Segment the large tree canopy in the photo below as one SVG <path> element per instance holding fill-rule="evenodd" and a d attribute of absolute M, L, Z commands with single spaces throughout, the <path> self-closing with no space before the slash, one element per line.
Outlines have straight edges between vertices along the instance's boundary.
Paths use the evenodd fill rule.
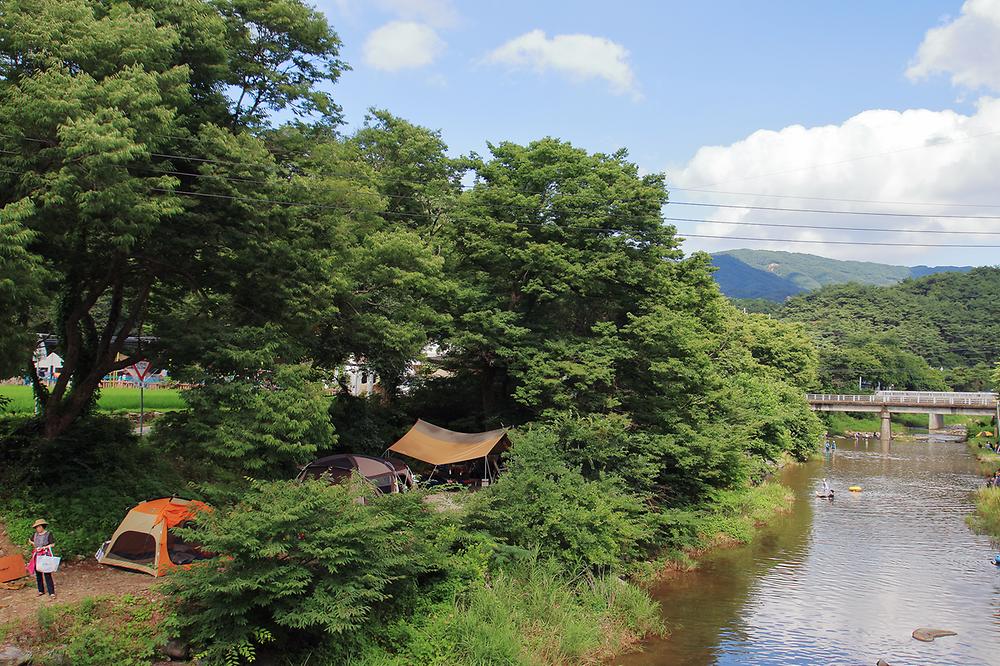
<path fill-rule="evenodd" d="M 315 85 L 339 76 L 338 39 L 320 14 L 295 0 L 183 0 L 167 2 L 160 0 L 16 0 L 5 5 L 0 28 L 0 210 L 33 234 L 28 247 L 49 273 L 50 311 L 33 322 L 59 339 L 66 365 L 51 392 L 37 382 L 48 437 L 59 434 L 90 405 L 100 381 L 107 373 L 134 363 L 137 351 L 126 344 L 152 318 L 197 293 L 207 303 L 206 288 L 232 281 L 233 269 L 273 255 L 271 244 L 289 240 L 288 219 L 257 199 L 278 199 L 289 187 L 263 142 L 244 131 L 264 123 L 268 112 L 287 108 L 336 121 L 339 110 Z M 264 293 L 266 261 L 241 275 L 242 288 Z M 261 318 L 280 323 L 291 306 L 283 303 L 277 315 L 261 313 Z M 13 316 L 25 318 L 27 310 L 22 304 Z"/>

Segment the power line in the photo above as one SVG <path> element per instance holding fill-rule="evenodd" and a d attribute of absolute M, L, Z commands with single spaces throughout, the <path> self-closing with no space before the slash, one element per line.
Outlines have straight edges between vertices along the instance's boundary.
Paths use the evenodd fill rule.
<path fill-rule="evenodd" d="M 833 214 L 898 217 L 917 218 L 973 219 L 996 220 L 1000 219 L 1000 215 L 970 215 L 903 213 L 878 211 L 854 211 L 823 209 L 794 208 L 740 204 L 726 204 L 682 201 L 673 201 L 668 204 L 690 206 L 733 209 L 743 209 L 790 212 Z"/>
<path fill-rule="evenodd" d="M 695 218 L 663 217 L 662 219 L 669 221 L 702 223 L 706 224 L 735 225 L 758 227 L 769 227 L 845 231 L 854 231 L 888 233 L 919 233 L 956 235 L 1000 235 L 1000 231 L 972 231 L 964 230 L 954 231 L 931 229 L 881 228 L 869 227 L 852 227 L 825 225 L 788 224 L 739 221 L 708 220 Z"/>
<path fill-rule="evenodd" d="M 1000 248 L 1000 245 L 904 243 L 861 241 L 814 240 L 798 239 L 747 237 L 688 233 L 678 233 L 679 236 L 692 238 L 744 240 L 749 241 L 870 246 L 924 247 L 982 248 L 987 249 Z M 194 197 L 217 199 L 286 206 L 301 206 L 352 212 L 370 213 L 375 212 L 337 204 L 280 200 L 254 197 L 197 192 L 186 190 L 173 190 L 165 188 L 149 188 L 150 191 Z M 567 227 L 551 224 L 513 223 L 522 226 L 550 227 L 562 231 L 582 231 L 602 233 L 642 233 L 637 229 L 573 226 Z M 749 226 L 782 226 L 796 228 L 812 228 L 805 225 L 781 225 L 774 223 L 755 223 L 749 222 L 739 223 L 691 218 L 663 217 L 664 221 L 671 221 L 716 224 L 743 224 Z M 150 153 L 159 156 L 235 165 L 245 165 L 245 163 L 223 161 L 156 153 Z M 900 233 L 919 232 L 918 230 L 877 229 L 858 229 L 866 231 L 876 231 Z M 394 212 L 393 215 L 405 217 L 423 217 L 422 215 Z M 28 140 L 46 143 L 46 141 L 29 137 L 22 137 Z M 710 204 L 700 204 L 688 203 L 688 205 L 713 206 Z M 940 232 L 938 233 L 979 233 L 977 232 Z M 844 228 L 832 228 L 836 230 L 848 230 Z M 818 225 L 811 225 L 816 228 L 823 228 Z M 2 152 L 17 154 L 13 151 Z M 981 232 L 986 235 L 993 232 Z M 925 217 L 920 214 L 914 217 Z"/>
<path fill-rule="evenodd" d="M 898 217 L 957 219 L 1000 219 L 1000 215 L 972 215 L 901 213 L 878 211 L 849 211 L 822 209 L 794 208 L 750 205 L 723 204 L 683 201 L 668 201 L 668 204 L 707 207 L 829 214 L 864 215 Z M 213 178 L 227 181 L 268 185 L 268 181 L 217 174 L 204 174 L 159 168 L 139 164 L 138 168 L 162 174 L 199 178 Z M 151 152 L 149 155 L 166 159 L 176 159 L 231 166 L 242 166 L 252 168 L 272 168 L 278 166 L 273 164 L 258 164 L 181 155 Z M 8 138 L 20 138 L 37 143 L 50 144 L 47 140 L 31 137 L 0 134 Z M 407 195 L 378 194 L 386 198 L 409 199 Z M 361 176 L 356 170 L 348 173 L 328 174 L 332 176 Z M 863 201 L 858 200 L 810 197 L 799 197 L 836 201 Z M 19 152 L 0 149 L 2 153 L 19 155 Z M 925 205 L 905 202 L 895 202 L 906 205 Z M 716 192 L 712 190 L 686 190 L 690 191 Z M 804 225 L 800 228 L 825 228 L 817 226 L 810 227 Z M 111 165 L 127 170 L 125 165 Z M 265 200 L 261 201 L 265 203 L 281 203 Z M 779 226 L 760 223 L 759 226 Z M 999 130 L 988 134 L 1000 134 Z M 866 203 L 890 203 L 868 201 Z M 891 228 L 883 231 L 898 231 Z M 526 209 L 531 209 L 530 205 L 522 207 Z M 964 205 L 962 204 L 940 204 L 944 205 Z M 958 233 L 976 233 L 974 232 L 954 232 Z M 906 230 L 897 230 L 902 233 Z"/>
<path fill-rule="evenodd" d="M 823 197 L 788 194 L 772 194 L 730 191 L 696 188 L 687 188 L 668 185 L 668 190 L 673 191 L 694 192 L 703 193 L 766 198 L 776 198 L 809 200 L 854 203 L 863 203 L 893 205 L 925 206 L 960 207 L 987 208 L 1000 208 L 1000 204 L 978 204 L 962 203 L 930 202 L 897 201 L 883 200 L 860 199 L 833 197 Z"/>
<path fill-rule="evenodd" d="M 937 247 L 983 249 L 1000 249 L 1000 245 L 962 244 L 934 244 L 850 241 L 824 240 L 791 239 L 787 238 L 768 238 L 699 234 L 693 234 L 678 232 L 678 236 L 685 238 L 695 238 L 725 240 L 733 240 L 767 242 L 794 243 L 828 245 L 826 244 L 841 245 L 873 246 L 914 247 Z"/>

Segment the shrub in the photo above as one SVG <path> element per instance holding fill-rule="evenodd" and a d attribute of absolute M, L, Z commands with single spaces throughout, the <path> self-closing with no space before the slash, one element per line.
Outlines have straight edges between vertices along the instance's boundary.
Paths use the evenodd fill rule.
<path fill-rule="evenodd" d="M 358 666 L 402 666 L 412 664 L 447 666 L 454 664 L 504 664 L 519 665 L 599 663 L 636 639 L 662 631 L 659 608 L 646 592 L 615 577 L 584 578 L 571 583 L 556 563 L 531 560 L 509 570 L 501 570 L 471 583 L 463 593 L 407 618 L 394 632 L 399 639 L 387 646 L 370 647 L 357 661 Z"/>
<path fill-rule="evenodd" d="M 130 508 L 143 499 L 185 493 L 185 484 L 161 452 L 135 436 L 127 419 L 104 416 L 91 416 L 81 420 L 59 438 L 50 441 L 41 438 L 38 422 L 30 419 L 12 419 L 0 424 L 0 516 L 13 540 L 18 543 L 29 537 L 33 520 L 42 517 L 48 520 L 56 541 L 56 550 L 61 557 L 90 556 L 113 531 Z"/>
<path fill-rule="evenodd" d="M 257 482 L 253 482 L 236 506 L 200 516 L 197 529 L 177 531 L 220 557 L 169 577 L 167 590 L 179 602 L 178 628 L 203 650 L 210 662 L 237 663 L 242 657 L 250 661 L 261 644 L 270 643 L 276 650 L 320 650 L 331 663 L 339 663 L 381 625 L 392 618 L 429 582 L 445 577 L 447 552 L 455 530 L 448 527 L 447 519 L 429 512 L 419 494 L 386 496 L 362 504 L 357 489 L 348 484 L 331 485 L 324 482 Z"/>
<path fill-rule="evenodd" d="M 1000 488 L 985 487 L 977 490 L 974 494 L 974 499 L 976 506 L 976 514 L 967 517 L 967 521 L 972 528 L 978 532 L 989 535 L 995 539 L 1000 539 Z"/>
<path fill-rule="evenodd" d="M 217 471 L 230 470 L 237 478 L 248 472 L 259 478 L 287 478 L 294 475 L 296 464 L 309 462 L 318 450 L 329 449 L 336 440 L 328 415 L 329 400 L 319 383 L 311 381 L 311 369 L 303 364 L 279 366 L 267 376 L 253 380 L 231 379 L 210 381 L 183 394 L 190 409 L 162 417 L 154 430 L 154 441 L 185 459 L 211 464 Z"/>
<path fill-rule="evenodd" d="M 626 492 L 615 479 L 586 480 L 579 469 L 567 464 L 559 451 L 557 434 L 551 428 L 539 427 L 518 434 L 508 457 L 508 470 L 496 484 L 474 498 L 467 519 L 470 527 L 483 530 L 514 545 L 536 550 L 543 559 L 554 558 L 568 570 L 617 567 L 642 553 L 642 545 L 651 541 L 646 505 L 639 498 Z"/>
<path fill-rule="evenodd" d="M 156 653 L 157 647 L 165 642 L 167 637 L 163 630 L 164 607 L 161 601 L 141 596 L 125 595 L 117 598 L 107 597 L 90 598 L 67 606 L 40 607 L 35 619 L 7 626 L 8 639 L 28 648 L 35 656 L 35 664 L 72 664 L 76 666 L 147 666 Z"/>

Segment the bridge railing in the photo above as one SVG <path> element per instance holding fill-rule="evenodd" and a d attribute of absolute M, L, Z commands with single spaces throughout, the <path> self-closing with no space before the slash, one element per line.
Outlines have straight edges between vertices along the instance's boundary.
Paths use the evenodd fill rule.
<path fill-rule="evenodd" d="M 995 407 L 998 401 L 998 394 L 988 393 L 909 392 L 895 391 L 883 391 L 875 394 L 863 395 L 837 394 L 807 394 L 807 400 L 812 403 L 835 404 L 926 406 L 943 406 L 989 408 Z"/>

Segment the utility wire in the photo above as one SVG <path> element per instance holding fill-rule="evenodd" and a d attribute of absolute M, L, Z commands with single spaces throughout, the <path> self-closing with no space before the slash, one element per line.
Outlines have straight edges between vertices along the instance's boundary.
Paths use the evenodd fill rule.
<path fill-rule="evenodd" d="M 808 240 L 802 239 L 767 238 L 685 233 L 679 233 L 682 237 L 717 239 L 746 240 L 750 241 L 873 246 L 934 247 L 979 248 L 1000 248 L 1000 245 L 939 244 Z M 321 204 L 313 202 L 290 201 L 169 189 L 165 188 L 149 188 L 150 191 L 194 197 L 239 201 L 287 206 L 301 206 L 339 210 L 347 212 L 372 212 L 335 204 Z M 783 226 L 793 228 L 826 228 L 819 225 L 781 225 L 774 223 L 731 222 L 690 218 L 663 217 L 667 221 L 718 224 L 743 224 L 749 226 Z M 521 226 L 547 226 L 564 231 L 588 231 L 602 233 L 636 233 L 642 230 L 574 226 L 564 227 L 552 224 L 534 224 L 513 222 Z M 244 166 L 244 163 L 157 153 L 150 153 L 162 157 Z M 856 230 L 901 233 L 922 232 L 922 230 L 830 228 L 834 230 Z M 674 202 L 681 205 L 695 205 L 713 207 L 718 205 L 689 202 Z M 395 216 L 414 217 L 423 217 L 422 215 L 393 212 Z M 800 209 L 795 212 L 848 212 Z M 986 219 L 1000 219 L 1000 217 L 972 216 L 954 216 L 959 218 L 980 217 Z M 30 137 L 20 137 L 28 140 L 46 144 L 50 142 Z M 980 232 L 947 232 L 942 230 L 932 230 L 937 233 L 961 233 L 976 234 Z M 928 217 L 923 215 L 899 214 L 904 216 Z M 739 208 L 755 208 L 751 206 L 727 206 Z M 0 150 L 5 153 L 20 154 L 14 151 Z M 993 231 L 980 233 L 984 235 L 993 235 Z M 199 176 L 211 177 L 210 173 Z M 782 209 L 761 207 L 765 209 Z M 887 213 L 879 213 L 885 215 L 894 215 Z"/>
<path fill-rule="evenodd" d="M 966 244 L 934 244 L 912 243 L 877 242 L 796 239 L 782 238 L 770 238 L 697 234 L 678 232 L 678 236 L 685 238 L 694 238 L 728 240 L 809 244 L 828 245 L 879 246 L 910 247 L 937 247 L 983 249 L 1000 249 L 1000 245 Z"/>
<path fill-rule="evenodd" d="M 961 207 L 984 208 L 1000 208 L 1000 204 L 980 204 L 960 203 L 899 201 L 810 196 L 789 194 L 772 194 L 718 190 L 697 188 L 689 188 L 667 185 L 669 191 L 678 191 L 766 198 L 794 199 L 853 203 L 863 203 L 893 205 L 922 206 Z"/>
<path fill-rule="evenodd" d="M 1000 231 L 970 231 L 966 230 L 952 231 L 933 229 L 878 228 L 870 227 L 853 227 L 826 225 L 789 224 L 740 221 L 709 220 L 696 218 L 662 217 L 662 219 L 669 221 L 698 223 L 703 224 L 734 225 L 758 227 L 773 227 L 799 229 L 805 229 L 891 233 L 917 233 L 959 235 L 1000 235 Z"/>
<path fill-rule="evenodd" d="M 991 248 L 1000 249 L 1000 245 L 962 244 L 929 244 L 849 241 L 832 241 L 774 238 L 755 238 L 684 233 L 678 231 L 676 236 L 685 237 L 743 240 L 752 240 L 768 242 L 781 242 L 850 245 L 878 246 L 928 247 Z M 262 199 L 218 194 L 202 193 L 179 190 L 170 190 L 163 188 L 150 188 L 150 190 L 196 197 L 202 197 L 229 200 L 244 200 L 252 202 L 291 206 L 313 206 L 321 208 L 332 208 L 345 211 L 366 212 L 342 207 L 335 204 L 317 204 L 302 202 Z M 574 226 L 562 226 L 550 223 L 525 223 L 514 221 L 507 221 L 518 226 L 544 227 L 562 231 L 581 231 L 601 233 L 615 233 L 628 234 L 641 233 L 643 230 L 614 228 Z M 692 222 L 714 222 L 709 220 L 679 218 L 680 220 Z M 660 218 L 673 222 L 676 218 Z M 406 215 L 401 212 L 396 215 Z M 423 216 L 411 215 L 417 217 Z"/>
<path fill-rule="evenodd" d="M 852 211 L 821 209 L 795 208 L 734 204 L 726 204 L 684 201 L 668 201 L 667 204 L 706 207 L 828 214 L 864 215 L 896 217 L 958 219 L 1000 219 L 1000 215 L 966 215 L 944 214 L 899 213 L 883 211 Z M 164 174 L 198 178 L 211 178 L 234 182 L 268 185 L 268 181 L 217 174 L 204 174 L 140 165 L 136 168 Z M 150 155 L 167 159 L 176 159 L 234 166 L 243 166 L 253 168 L 271 168 L 278 165 L 256 164 L 163 153 L 150 153 Z M 822 200 L 875 203 L 892 203 L 860 200 L 810 197 L 798 197 Z M 20 138 L 30 141 L 46 144 L 51 142 L 41 139 L 24 136 L 18 137 L 0 134 L 8 138 Z M 410 199 L 407 195 L 377 194 L 389 198 Z M 910 202 L 894 202 L 904 205 L 933 205 Z M 332 176 L 361 175 L 355 171 L 348 174 L 329 174 Z M 19 155 L 19 152 L 0 149 L 2 153 Z M 690 189 L 684 191 L 717 192 L 713 190 L 698 190 Z M 112 165 L 128 170 L 124 165 Z M 938 204 L 946 206 L 966 204 Z M 967 204 L 971 206 L 981 206 L 976 204 Z M 824 228 L 822 227 L 806 227 L 802 228 Z M 524 209 L 533 209 L 530 205 Z M 896 231 L 891 228 L 884 231 Z"/>
<path fill-rule="evenodd" d="M 727 204 L 681 201 L 671 201 L 667 205 L 679 205 L 718 208 L 759 210 L 810 213 L 856 215 L 919 218 L 975 219 L 1000 220 L 1000 215 L 972 215 L 938 214 L 904 213 L 877 211 L 853 211 L 824 209 L 792 208 L 772 206 L 764 206 L 744 204 Z"/>

